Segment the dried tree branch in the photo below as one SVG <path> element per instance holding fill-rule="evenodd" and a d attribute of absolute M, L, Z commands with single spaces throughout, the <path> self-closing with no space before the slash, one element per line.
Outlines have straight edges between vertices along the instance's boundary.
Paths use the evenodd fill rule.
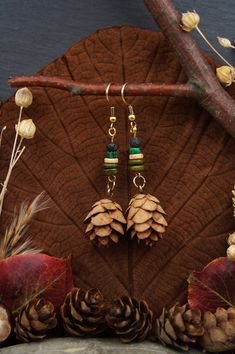
<path fill-rule="evenodd" d="M 69 91 L 71 93 L 77 95 L 100 95 L 104 96 L 106 88 L 108 83 L 104 84 L 102 83 L 98 84 L 98 83 L 91 84 L 85 83 L 81 83 L 70 80 L 65 80 L 58 77 L 34 76 L 27 77 L 26 75 L 21 77 L 13 77 L 8 80 L 8 83 L 13 87 L 29 86 L 48 87 L 56 88 Z M 125 91 L 125 95 L 134 96 L 138 95 L 143 96 L 152 96 L 159 95 L 174 96 L 178 96 L 195 97 L 196 93 L 190 84 L 157 84 L 149 83 L 131 84 L 131 83 L 126 86 Z M 121 89 L 123 84 L 114 83 L 110 86 L 109 95 L 114 96 L 120 96 Z"/>
<path fill-rule="evenodd" d="M 235 137 L 235 102 L 223 88 L 218 81 L 212 69 L 204 57 L 202 52 L 193 38 L 190 33 L 183 32 L 180 26 L 180 15 L 176 10 L 171 0 L 145 0 L 146 5 L 155 20 L 161 28 L 165 35 L 168 39 L 175 50 L 192 86 L 200 93 L 197 98 L 200 104 L 211 114 L 216 118 L 232 136 Z"/>

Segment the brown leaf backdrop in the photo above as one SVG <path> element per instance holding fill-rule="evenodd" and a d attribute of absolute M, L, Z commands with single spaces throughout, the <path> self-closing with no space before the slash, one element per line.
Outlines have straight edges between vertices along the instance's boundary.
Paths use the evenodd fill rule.
<path fill-rule="evenodd" d="M 15 206 L 45 189 L 51 199 L 51 208 L 37 216 L 29 232 L 38 246 L 55 256 L 66 256 L 72 254 L 75 285 L 86 287 L 99 287 L 107 297 L 112 298 L 128 293 L 135 297 L 147 300 L 152 308 L 158 313 L 163 306 L 185 298 L 188 274 L 194 269 L 199 270 L 212 259 L 225 254 L 226 237 L 233 227 L 231 192 L 235 178 L 235 141 L 192 99 L 165 97 L 133 97 L 129 99 L 136 112 L 140 138 L 142 138 L 146 163 L 147 192 L 157 196 L 168 214 L 169 227 L 167 236 L 154 247 L 150 248 L 128 241 L 126 237 L 116 246 L 109 249 L 98 249 L 84 239 L 83 220 L 92 203 L 105 195 L 105 180 L 102 174 L 102 166 L 107 136 L 109 108 L 104 97 L 79 97 L 60 90 L 39 88 L 34 90 L 34 103 L 23 117 L 32 117 L 37 125 L 37 134 L 34 140 L 27 142 L 27 150 L 14 173 L 6 199 L 3 217 L 5 224 L 12 215 Z M 186 77 L 174 54 L 161 33 L 156 33 L 128 26 L 101 30 L 71 47 L 62 57 L 47 65 L 40 73 L 44 75 L 57 76 L 84 82 L 123 82 L 138 83 L 142 82 L 171 83 L 186 82 Z M 125 208 L 131 195 L 135 193 L 130 176 L 127 170 L 128 130 L 126 109 L 119 98 L 110 98 L 117 108 L 117 140 L 120 145 L 120 165 L 115 198 Z M 12 98 L 2 106 L 0 122 L 8 125 L 1 153 L 0 178 L 4 179 L 18 111 Z M 231 94 L 235 95 L 235 90 L 231 88 Z"/>

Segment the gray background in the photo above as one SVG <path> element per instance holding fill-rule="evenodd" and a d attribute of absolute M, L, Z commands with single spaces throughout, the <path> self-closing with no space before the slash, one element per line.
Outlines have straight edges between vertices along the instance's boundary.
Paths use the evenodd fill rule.
<path fill-rule="evenodd" d="M 156 30 L 156 26 L 144 5 L 143 0 L 0 0 L 0 101 L 5 99 L 14 91 L 7 86 L 7 78 L 12 75 L 29 75 L 36 72 L 46 64 L 62 54 L 69 46 L 100 28 L 119 25 L 130 24 L 144 28 Z M 216 36 L 218 35 L 230 38 L 231 42 L 235 40 L 234 26 L 235 16 L 235 0 L 173 0 L 176 7 L 180 12 L 194 9 L 201 15 L 201 29 L 205 32 L 212 43 L 218 47 Z M 235 49 L 220 49 L 231 62 L 235 64 Z M 200 46 L 209 51 L 205 44 L 200 39 Z"/>

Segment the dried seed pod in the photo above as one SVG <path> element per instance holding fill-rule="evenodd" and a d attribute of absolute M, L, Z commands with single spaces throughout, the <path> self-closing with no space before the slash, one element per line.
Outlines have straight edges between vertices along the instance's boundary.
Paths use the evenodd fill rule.
<path fill-rule="evenodd" d="M 200 17 L 195 11 L 193 12 L 189 12 L 189 11 L 187 12 L 182 14 L 181 21 L 181 28 L 185 31 L 189 32 L 193 29 L 197 27 L 200 21 Z"/>
<path fill-rule="evenodd" d="M 26 87 L 23 88 L 19 89 L 18 89 L 15 95 L 15 101 L 16 105 L 21 107 L 26 108 L 32 104 L 33 98 L 32 92 Z"/>
<path fill-rule="evenodd" d="M 7 341 L 12 331 L 12 325 L 13 321 L 12 320 L 12 316 L 6 307 L 2 304 L 0 304 L 0 344 L 2 344 Z"/>
<path fill-rule="evenodd" d="M 216 75 L 219 80 L 222 84 L 226 86 L 230 86 L 234 80 L 235 76 L 235 72 L 234 68 L 233 68 L 229 66 L 224 65 L 216 69 Z"/>
<path fill-rule="evenodd" d="M 227 250 L 227 256 L 229 260 L 234 261 L 235 261 L 235 245 L 233 244 L 229 246 Z"/>
<path fill-rule="evenodd" d="M 206 351 L 213 352 L 220 352 L 227 351 L 235 349 L 235 309 L 231 307 L 227 309 L 221 308 L 217 308 L 216 312 L 214 313 L 209 312 L 205 312 L 203 322 L 203 326 L 205 332 L 200 341 L 202 346 Z"/>
<path fill-rule="evenodd" d="M 25 119 L 20 122 L 19 125 L 16 125 L 16 130 L 21 137 L 27 139 L 32 139 L 34 136 L 36 131 L 36 127 L 32 119 Z"/>
<path fill-rule="evenodd" d="M 230 234 L 227 241 L 229 245 L 234 245 L 235 243 L 235 232 L 231 233 L 233 234 Z"/>
<path fill-rule="evenodd" d="M 226 38 L 217 36 L 218 41 L 220 45 L 226 48 L 229 48 L 233 47 L 230 40 Z"/>

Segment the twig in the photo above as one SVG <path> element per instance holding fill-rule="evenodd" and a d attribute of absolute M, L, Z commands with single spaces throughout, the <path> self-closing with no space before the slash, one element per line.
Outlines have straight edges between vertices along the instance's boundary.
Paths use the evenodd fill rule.
<path fill-rule="evenodd" d="M 62 79 L 58 77 L 34 76 L 22 76 L 20 77 L 13 77 L 8 80 L 9 85 L 13 87 L 20 87 L 26 85 L 29 87 L 37 86 L 35 87 L 48 87 L 66 90 L 75 95 L 100 95 L 104 96 L 106 88 L 108 83 L 100 84 L 96 83 L 92 84 L 75 82 L 76 81 Z M 158 95 L 175 96 L 179 96 L 196 97 L 196 92 L 192 88 L 190 84 L 161 84 L 145 83 L 133 84 L 131 83 L 126 86 L 125 91 L 125 96 L 153 96 Z M 120 96 L 123 83 L 114 83 L 110 86 L 109 95 L 112 96 Z"/>
<path fill-rule="evenodd" d="M 17 147 L 18 136 L 19 138 L 18 132 L 18 128 L 21 120 L 23 109 L 23 107 L 20 107 L 19 115 L 18 118 L 18 122 L 16 126 L 16 129 L 14 141 L 12 151 L 9 165 L 7 174 L 3 184 L 2 185 L 2 189 L 0 195 L 0 216 L 1 216 L 5 195 L 7 191 L 7 187 L 12 173 L 14 167 L 16 163 L 19 159 L 23 152 L 24 152 L 25 148 L 24 146 L 21 150 L 20 150 L 23 139 L 24 138 L 21 138 Z M 2 135 L 3 129 L 0 136 L 2 139 Z"/>

